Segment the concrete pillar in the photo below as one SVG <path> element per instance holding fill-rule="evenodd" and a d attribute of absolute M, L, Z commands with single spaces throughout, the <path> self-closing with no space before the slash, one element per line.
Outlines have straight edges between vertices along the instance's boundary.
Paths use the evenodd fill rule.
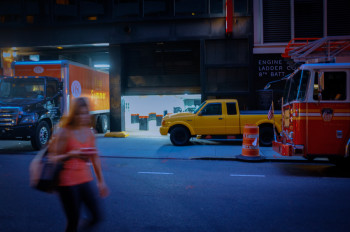
<path fill-rule="evenodd" d="M 125 130 L 125 110 L 124 101 L 122 100 L 123 92 L 123 79 L 123 75 L 122 50 L 121 45 L 110 45 L 109 51 L 110 59 L 110 66 L 109 75 L 110 84 L 109 82 L 110 90 L 110 132 L 119 132 Z"/>

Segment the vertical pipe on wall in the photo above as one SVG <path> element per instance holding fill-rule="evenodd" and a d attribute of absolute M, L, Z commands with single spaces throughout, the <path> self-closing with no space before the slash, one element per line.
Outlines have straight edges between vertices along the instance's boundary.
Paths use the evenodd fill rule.
<path fill-rule="evenodd" d="M 233 31 L 233 0 L 226 0 L 226 36 L 231 36 Z"/>

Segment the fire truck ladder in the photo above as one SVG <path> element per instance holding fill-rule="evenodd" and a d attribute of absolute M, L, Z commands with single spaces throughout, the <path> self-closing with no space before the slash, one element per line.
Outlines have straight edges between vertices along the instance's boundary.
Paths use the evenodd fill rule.
<path fill-rule="evenodd" d="M 291 59 L 295 62 L 308 62 L 312 61 L 323 62 L 335 62 L 335 57 L 350 57 L 350 36 L 330 36 L 319 39 L 315 38 L 306 38 L 304 39 L 300 38 L 291 40 L 285 49 L 285 51 L 282 55 L 282 57 Z"/>

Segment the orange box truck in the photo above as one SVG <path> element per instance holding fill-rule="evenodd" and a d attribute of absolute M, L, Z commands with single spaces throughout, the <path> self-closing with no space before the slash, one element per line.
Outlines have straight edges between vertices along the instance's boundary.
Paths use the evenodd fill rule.
<path fill-rule="evenodd" d="M 47 143 L 50 137 L 54 127 L 59 121 L 62 115 L 69 111 L 69 105 L 72 99 L 78 97 L 85 97 L 89 99 L 91 112 L 95 117 L 96 130 L 100 133 L 105 133 L 108 127 L 110 107 L 109 102 L 109 74 L 78 63 L 64 60 L 53 60 L 55 61 L 17 62 L 12 62 L 12 68 L 14 76 L 0 78 L 0 139 L 5 140 L 15 139 L 22 140 L 30 140 L 34 149 L 39 149 Z"/>

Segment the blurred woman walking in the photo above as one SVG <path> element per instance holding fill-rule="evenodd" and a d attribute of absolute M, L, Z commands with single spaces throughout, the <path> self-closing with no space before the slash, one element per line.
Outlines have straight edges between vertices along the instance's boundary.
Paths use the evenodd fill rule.
<path fill-rule="evenodd" d="M 102 219 L 101 208 L 97 191 L 98 189 L 100 197 L 106 197 L 109 193 L 102 174 L 100 159 L 95 144 L 95 137 L 92 129 L 92 123 L 87 99 L 83 98 L 75 98 L 72 102 L 68 116 L 62 118 L 59 130 L 55 136 L 54 144 L 50 145 L 49 150 L 50 158 L 55 162 L 63 162 L 63 169 L 60 173 L 58 187 L 57 191 L 65 213 L 67 220 L 66 232 L 74 232 L 78 231 L 82 203 L 84 204 L 91 214 L 91 218 L 83 224 L 85 228 L 92 228 Z M 91 163 L 97 179 L 97 189 L 93 184 L 93 177 L 91 167 Z"/>

